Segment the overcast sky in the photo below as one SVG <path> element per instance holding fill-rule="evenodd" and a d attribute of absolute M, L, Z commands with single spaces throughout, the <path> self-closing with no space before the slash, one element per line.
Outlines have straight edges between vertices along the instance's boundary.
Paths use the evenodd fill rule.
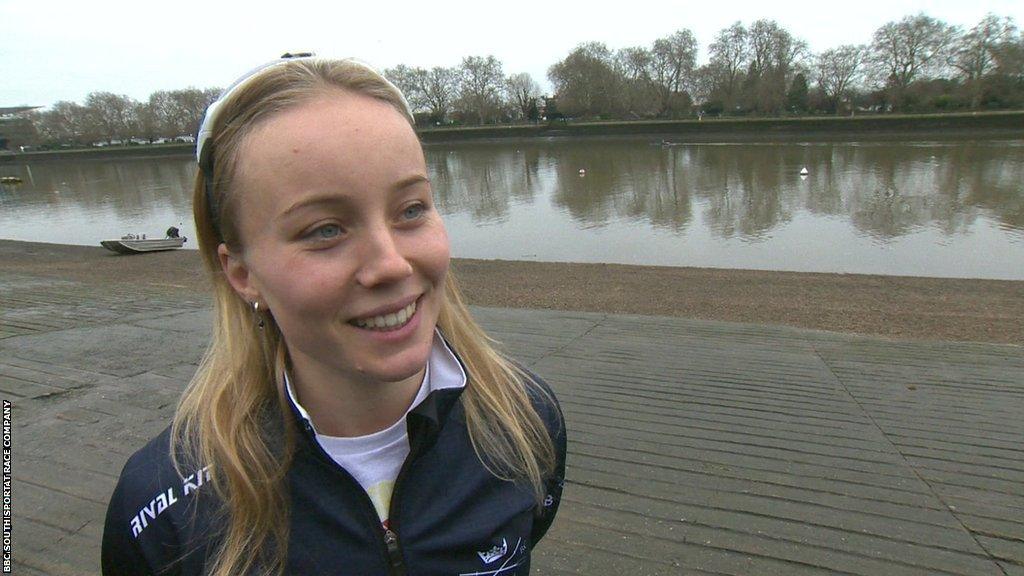
<path fill-rule="evenodd" d="M 683 27 L 692 30 L 699 42 L 701 62 L 716 32 L 738 20 L 747 25 L 760 18 L 773 19 L 818 52 L 841 44 L 869 42 L 875 29 L 887 22 L 922 11 L 948 23 L 970 28 L 988 12 L 1024 23 L 1024 0 L 863 0 L 839 2 L 817 1 L 742 1 L 698 2 L 638 0 L 604 4 L 596 1 L 522 0 L 507 2 L 449 0 L 332 2 L 177 0 L 173 2 L 82 0 L 0 0 L 0 107 L 23 105 L 48 106 L 61 99 L 82 102 L 90 91 L 110 91 L 142 100 L 158 89 L 225 86 L 245 70 L 288 51 L 314 51 L 320 55 L 354 56 L 382 69 L 402 63 L 419 67 L 456 66 L 465 55 L 495 55 L 504 65 L 505 74 L 528 72 L 547 90 L 546 70 L 581 42 L 602 41 L 612 49 L 646 45 Z"/>

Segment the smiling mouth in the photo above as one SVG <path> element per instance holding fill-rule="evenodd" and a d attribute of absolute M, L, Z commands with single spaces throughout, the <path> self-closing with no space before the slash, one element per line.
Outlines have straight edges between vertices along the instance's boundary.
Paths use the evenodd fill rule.
<path fill-rule="evenodd" d="M 397 312 L 353 320 L 349 322 L 359 328 L 379 331 L 390 331 L 399 329 L 406 325 L 414 315 L 417 309 L 418 299 Z"/>

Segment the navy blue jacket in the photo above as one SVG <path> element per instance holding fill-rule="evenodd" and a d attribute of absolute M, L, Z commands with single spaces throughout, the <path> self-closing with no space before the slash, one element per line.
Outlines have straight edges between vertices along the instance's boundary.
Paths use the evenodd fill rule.
<path fill-rule="evenodd" d="M 539 507 L 531 491 L 523 485 L 495 478 L 478 459 L 470 443 L 461 398 L 462 389 L 440 389 L 432 393 L 406 417 L 411 449 L 393 489 L 388 529 L 383 528 L 372 503 L 357 481 L 322 450 L 312 431 L 289 401 L 298 433 L 295 455 L 287 478 L 291 498 L 290 533 L 286 574 L 317 575 L 443 575 L 508 576 L 529 574 L 530 551 L 551 525 L 560 501 L 565 465 L 566 438 L 561 410 L 534 395 L 534 403 L 552 435 L 558 458 L 556 474 L 546 482 L 547 496 Z M 104 576 L 155 574 L 201 575 L 223 522 L 206 468 L 181 478 L 171 463 L 169 427 L 128 459 L 108 507 L 102 545 L 102 567 Z M 547 385 L 534 376 L 539 386 L 548 391 Z"/>

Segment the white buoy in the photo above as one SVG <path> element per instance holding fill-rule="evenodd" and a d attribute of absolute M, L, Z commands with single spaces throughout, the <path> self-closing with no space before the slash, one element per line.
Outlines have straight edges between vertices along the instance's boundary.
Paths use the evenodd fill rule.
<path fill-rule="evenodd" d="M 580 170 L 579 168 L 579 174 L 581 177 L 586 175 L 586 170 L 581 168 Z"/>
<path fill-rule="evenodd" d="M 803 176 L 805 176 L 809 174 L 809 172 L 806 167 L 803 167 L 800 171 L 800 175 Z"/>

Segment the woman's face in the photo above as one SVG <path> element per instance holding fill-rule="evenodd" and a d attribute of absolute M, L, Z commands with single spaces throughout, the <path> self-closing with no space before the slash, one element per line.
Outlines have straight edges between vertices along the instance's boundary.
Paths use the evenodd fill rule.
<path fill-rule="evenodd" d="M 412 377 L 426 365 L 444 293 L 444 283 L 449 264 L 449 245 L 443 222 L 435 209 L 421 146 L 408 122 L 388 104 L 372 98 L 339 90 L 279 113 L 258 126 L 241 144 L 236 182 L 235 217 L 244 250 L 238 254 L 220 246 L 221 262 L 232 285 L 247 301 L 257 301 L 272 314 L 283 335 L 295 371 L 332 374 L 352 382 L 392 382 Z"/>

